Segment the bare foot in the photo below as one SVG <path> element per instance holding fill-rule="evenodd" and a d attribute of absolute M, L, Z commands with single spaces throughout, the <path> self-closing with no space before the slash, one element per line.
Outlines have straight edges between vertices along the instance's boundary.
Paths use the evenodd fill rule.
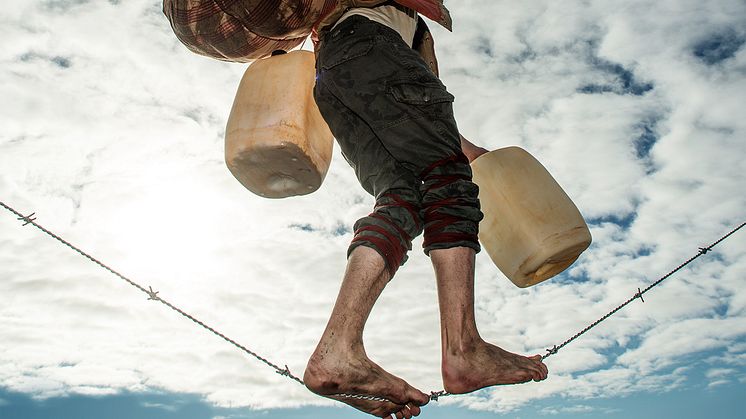
<path fill-rule="evenodd" d="M 392 375 L 367 358 L 364 352 L 357 351 L 354 356 L 348 353 L 339 356 L 329 353 L 323 354 L 318 351 L 309 360 L 304 376 L 304 381 L 309 390 L 319 395 L 339 401 L 377 417 L 388 418 L 393 414 L 398 419 L 409 419 L 420 414 L 420 407 L 428 403 L 429 397 L 420 391 L 409 385 L 401 379 Z M 371 396 L 389 400 L 385 401 L 359 399 L 340 396 L 341 393 L 360 396 Z"/>
<path fill-rule="evenodd" d="M 443 352 L 442 373 L 445 389 L 448 393 L 459 394 L 468 393 L 488 386 L 523 383 L 531 380 L 540 381 L 547 378 L 548 370 L 541 360 L 541 355 L 527 357 L 511 353 L 478 338 L 473 344 L 466 345 L 461 349 L 448 348 Z"/>

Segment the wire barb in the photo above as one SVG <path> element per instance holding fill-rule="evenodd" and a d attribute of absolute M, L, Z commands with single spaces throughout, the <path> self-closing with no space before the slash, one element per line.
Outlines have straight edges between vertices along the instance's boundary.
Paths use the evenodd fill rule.
<path fill-rule="evenodd" d="M 635 294 L 634 298 L 639 298 L 643 303 L 645 302 L 643 298 L 643 293 L 639 287 L 638 286 L 638 292 Z"/>
<path fill-rule="evenodd" d="M 158 296 L 159 291 L 154 291 L 150 285 L 148 291 L 145 291 L 148 296 L 148 300 L 159 301 L 162 299 Z"/>
<path fill-rule="evenodd" d="M 288 377 L 292 376 L 292 373 L 291 373 L 287 364 L 285 364 L 285 368 L 276 370 L 276 373 L 282 376 Z"/>
<path fill-rule="evenodd" d="M 542 357 L 542 359 L 545 359 L 550 356 L 558 353 L 560 348 L 559 349 L 557 345 L 555 345 L 551 348 L 546 349 L 547 354 Z"/>
<path fill-rule="evenodd" d="M 445 392 L 447 391 L 440 391 L 436 392 L 434 391 L 430 393 L 430 400 L 433 401 L 437 402 L 440 397 L 448 396 L 452 394 Z"/>
<path fill-rule="evenodd" d="M 31 214 L 25 216 L 21 216 L 17 218 L 20 221 L 24 221 L 23 227 L 24 226 L 25 226 L 32 223 L 36 220 L 35 213 L 36 212 L 32 212 Z"/>
<path fill-rule="evenodd" d="M 712 249 L 711 245 L 710 247 L 699 247 L 699 254 L 704 255 L 708 253 L 708 252 L 712 250 Z"/>

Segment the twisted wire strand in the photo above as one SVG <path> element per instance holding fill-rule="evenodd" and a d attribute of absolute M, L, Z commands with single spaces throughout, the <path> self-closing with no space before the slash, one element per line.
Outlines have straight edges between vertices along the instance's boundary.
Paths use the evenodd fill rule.
<path fill-rule="evenodd" d="M 19 220 L 24 222 L 24 226 L 30 224 L 87 259 L 146 294 L 149 300 L 157 301 L 215 335 L 226 341 L 240 350 L 274 369 L 279 374 L 288 377 L 301 384 L 304 384 L 300 378 L 292 374 L 286 364 L 284 369 L 273 363 L 230 338 L 167 301 L 157 295 L 158 291 L 153 291 L 152 288 L 147 289 L 130 279 L 64 239 L 40 225 L 34 221 L 33 214 L 25 216 L 0 200 L 0 206 L 11 212 L 17 216 Z"/>
<path fill-rule="evenodd" d="M 273 363 L 211 327 L 167 301 L 158 296 L 158 292 L 151 289 L 146 289 L 67 241 L 35 222 L 34 213 L 26 216 L 1 201 L 0 205 L 17 216 L 19 221 L 23 221 L 25 226 L 30 224 L 67 247 L 78 253 L 97 265 L 148 295 L 148 299 L 156 301 L 161 303 L 242 351 L 274 369 L 276 373 L 289 378 L 303 385 L 305 384 L 300 378 L 292 374 L 286 364 L 284 369 Z M 643 295 L 650 290 L 701 256 L 706 254 L 723 241 L 745 226 L 746 222 L 741 224 L 708 246 L 700 248 L 698 253 L 682 263 L 677 267 L 642 290 L 638 288 L 638 292 L 633 296 L 562 343 L 547 350 L 547 354 L 542 356 L 542 361 L 555 353 L 622 309 L 633 301 L 639 298 L 644 302 Z M 395 403 L 388 399 L 379 396 L 338 393 L 331 396 L 342 398 Z M 439 398 L 454 395 L 445 391 L 431 391 L 429 399 L 437 402 Z"/>
<path fill-rule="evenodd" d="M 706 254 L 714 247 L 745 226 L 746 223 L 742 223 L 713 243 L 706 247 L 699 248 L 699 252 L 662 277 L 657 280 L 641 291 L 638 287 L 638 292 L 633 296 L 615 308 L 605 315 L 589 325 L 559 345 L 555 345 L 553 348 L 547 349 L 547 353 L 542 356 L 542 360 L 557 353 L 561 349 L 587 332 L 638 298 L 644 301 L 642 296 L 647 292 L 658 285 L 671 276 L 701 256 Z"/>

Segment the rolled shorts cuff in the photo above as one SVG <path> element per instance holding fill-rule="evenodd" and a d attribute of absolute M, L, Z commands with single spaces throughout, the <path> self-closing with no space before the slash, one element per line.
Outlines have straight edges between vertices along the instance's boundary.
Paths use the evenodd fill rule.
<path fill-rule="evenodd" d="M 361 241 L 356 241 L 350 244 L 347 251 L 347 256 L 348 260 L 354 250 L 358 247 L 363 246 L 375 250 L 383 259 L 385 264 L 385 268 L 389 274 L 389 280 L 393 278 L 400 267 L 404 265 L 408 258 L 406 254 L 403 255 L 401 260 L 397 266 L 395 261 L 391 257 L 391 255 L 382 250 L 380 246 L 368 240 L 359 240 Z"/>
<path fill-rule="evenodd" d="M 428 256 L 430 255 L 430 251 L 434 250 L 455 248 L 458 247 L 465 247 L 473 249 L 478 254 L 481 250 L 481 246 L 479 242 L 469 241 L 455 241 L 457 242 L 443 243 L 435 243 L 423 248 L 423 252 Z"/>

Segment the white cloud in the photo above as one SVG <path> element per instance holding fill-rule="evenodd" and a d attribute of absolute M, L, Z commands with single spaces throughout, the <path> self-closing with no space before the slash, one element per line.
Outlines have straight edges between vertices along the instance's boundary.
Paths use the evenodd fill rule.
<path fill-rule="evenodd" d="M 550 407 L 540 410 L 540 414 L 545 415 L 556 415 L 562 413 L 571 413 L 580 414 L 589 413 L 595 411 L 596 409 L 590 406 L 584 405 L 573 405 L 575 406 L 562 407 L 558 408 Z"/>
<path fill-rule="evenodd" d="M 714 380 L 716 381 L 712 381 L 708 384 L 708 388 L 711 389 L 724 385 L 728 384 L 731 382 L 728 380 Z"/>
<path fill-rule="evenodd" d="M 716 369 L 711 369 L 706 372 L 706 376 L 709 378 L 720 378 L 724 377 L 729 376 L 737 372 L 736 370 L 728 368 L 714 368 Z"/>
<path fill-rule="evenodd" d="M 337 152 L 322 189 L 309 196 L 278 201 L 262 200 L 243 189 L 223 166 L 222 134 L 243 66 L 216 62 L 189 53 L 174 37 L 157 1 L 139 0 L 126 2 L 16 2 L 0 11 L 3 28 L 0 80 L 0 199 L 27 213 L 37 211 L 39 222 L 255 351 L 300 376 L 333 304 L 343 269 L 350 225 L 373 206 Z M 516 143 L 526 148 L 548 167 L 592 224 L 594 244 L 564 278 L 525 290 L 514 288 L 482 253 L 478 258 L 477 315 L 482 335 L 512 351 L 536 353 L 563 341 L 744 219 L 746 168 L 746 124 L 740 105 L 746 94 L 746 48 L 741 47 L 746 6 L 738 0 L 644 2 L 535 1 L 516 7 L 512 1 L 475 0 L 449 4 L 456 23 L 453 35 L 435 27 L 443 79 L 455 95 L 459 125 L 467 137 L 492 149 Z M 65 248 L 5 213 L 0 220 L 0 295 L 9 296 L 0 308 L 0 386 L 38 396 L 160 389 L 200 394 L 218 405 L 264 408 L 328 403 L 184 320 Z M 677 388 L 690 379 L 692 358 L 709 365 L 711 385 L 727 379 L 744 381 L 746 321 L 746 233 L 739 233 L 651 292 L 547 360 L 551 376 L 547 382 L 484 391 L 441 401 L 480 409 L 506 411 L 549 396 L 604 397 Z M 424 390 L 440 390 L 438 316 L 432 270 L 416 243 L 411 259 L 384 293 L 366 328 L 366 350 L 378 363 Z M 732 40 L 715 50 L 705 48 L 709 39 Z M 706 361 L 695 357 L 714 351 Z"/>
<path fill-rule="evenodd" d="M 160 409 L 172 412 L 178 411 L 178 407 L 176 406 L 159 403 L 142 402 L 141 405 L 142 407 L 149 408 Z"/>
<path fill-rule="evenodd" d="M 734 369 L 728 368 L 714 368 L 706 371 L 705 375 L 710 381 L 708 384 L 708 388 L 712 388 L 731 383 L 731 379 L 736 378 L 737 380 L 738 371 Z"/>

